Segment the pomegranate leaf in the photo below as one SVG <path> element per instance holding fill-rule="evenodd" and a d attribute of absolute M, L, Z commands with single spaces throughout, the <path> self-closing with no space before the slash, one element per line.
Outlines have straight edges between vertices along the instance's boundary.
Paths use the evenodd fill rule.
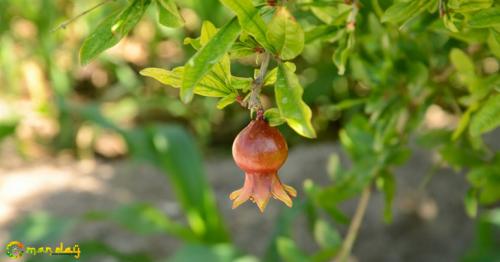
<path fill-rule="evenodd" d="M 130 3 L 119 15 L 113 14 L 108 17 L 97 27 L 95 31 L 86 38 L 80 50 L 80 60 L 81 64 L 85 64 L 105 50 L 117 44 L 122 38 L 126 36 L 129 32 L 137 23 L 141 18 L 150 3 L 150 0 L 135 0 Z"/>
<path fill-rule="evenodd" d="M 223 27 L 186 63 L 182 82 L 180 96 L 181 94 L 181 100 L 186 103 L 191 101 L 194 93 L 195 87 L 200 81 L 224 56 L 230 49 L 239 34 L 241 29 L 236 20 L 237 19 L 233 19 Z"/>
<path fill-rule="evenodd" d="M 224 5 L 236 13 L 239 23 L 245 32 L 247 32 L 254 37 L 256 41 L 266 49 L 270 51 L 274 51 L 272 47 L 269 43 L 266 37 L 266 25 L 264 21 L 260 15 L 258 11 L 253 5 L 252 0 L 220 0 Z"/>
<path fill-rule="evenodd" d="M 173 28 L 181 27 L 184 25 L 184 21 L 180 14 L 179 14 L 177 6 L 173 0 L 156 0 L 158 12 L 159 22 L 163 25 L 169 27 L 175 27 Z"/>
<path fill-rule="evenodd" d="M 287 124 L 299 134 L 305 137 L 312 138 L 316 138 L 316 133 L 311 123 L 312 112 L 308 105 L 302 100 L 303 89 L 299 82 L 298 78 L 288 65 L 289 64 L 280 64 L 278 69 L 277 78 L 275 85 L 275 96 L 279 111 L 282 117 L 286 120 Z"/>
<path fill-rule="evenodd" d="M 268 41 L 274 48 L 281 59 L 286 60 L 293 59 L 301 53 L 304 47 L 304 33 L 301 26 L 296 22 L 294 18 L 285 7 L 283 7 L 278 9 L 268 26 L 267 37 Z"/>

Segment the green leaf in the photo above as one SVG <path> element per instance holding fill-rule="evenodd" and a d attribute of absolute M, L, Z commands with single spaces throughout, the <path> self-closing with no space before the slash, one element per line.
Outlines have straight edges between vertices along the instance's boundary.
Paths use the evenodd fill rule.
<path fill-rule="evenodd" d="M 18 125 L 18 121 L 17 119 L 13 120 L 6 120 L 4 121 L 0 120 L 0 142 L 5 138 L 15 133 L 17 125 Z"/>
<path fill-rule="evenodd" d="M 310 30 L 305 33 L 305 40 L 304 38 L 305 44 L 306 44 L 319 40 L 331 41 L 333 39 L 338 35 L 341 30 L 339 27 L 330 25 L 320 25 L 314 27 Z"/>
<path fill-rule="evenodd" d="M 154 68 L 150 67 L 152 68 L 147 68 L 143 69 L 139 72 L 141 75 L 151 77 L 160 82 L 163 84 L 171 86 L 179 89 L 182 83 L 183 68 L 179 67 L 176 68 L 172 71 L 160 68 Z"/>
<path fill-rule="evenodd" d="M 122 38 L 126 36 L 129 32 L 137 23 L 141 18 L 150 3 L 150 0 L 134 0 L 119 14 L 112 14 L 99 24 L 95 31 L 86 38 L 80 50 L 80 58 L 81 64 L 85 64 L 105 50 L 117 44 Z"/>
<path fill-rule="evenodd" d="M 475 70 L 475 67 L 472 61 L 467 54 L 461 50 L 456 48 L 453 48 L 450 53 L 450 59 L 457 71 L 462 74 L 474 74 Z"/>
<path fill-rule="evenodd" d="M 248 77 L 243 77 L 231 76 L 231 85 L 234 89 L 241 90 L 244 92 L 247 92 L 250 88 L 251 83 L 252 85 L 253 79 Z"/>
<path fill-rule="evenodd" d="M 469 106 L 469 107 L 465 113 L 464 113 L 460 119 L 459 123 L 455 131 L 453 132 L 452 136 L 452 140 L 457 140 L 463 132 L 464 131 L 465 131 L 469 124 L 471 116 L 472 113 L 478 109 L 479 104 L 475 103 L 473 105 Z"/>
<path fill-rule="evenodd" d="M 227 106 L 235 102 L 237 97 L 237 95 L 236 93 L 232 93 L 228 95 L 219 100 L 218 104 L 217 102 L 217 107 L 218 109 L 222 109 Z"/>
<path fill-rule="evenodd" d="M 468 25 L 473 28 L 485 28 L 489 27 L 500 26 L 500 7 L 498 6 L 496 7 L 495 7 L 484 9 L 475 13 L 470 16 L 468 21 Z"/>
<path fill-rule="evenodd" d="M 181 27 L 184 25 L 184 21 L 180 14 L 179 13 L 178 8 L 174 1 L 172 0 L 156 0 L 159 18 L 159 22 L 163 25 L 169 27 L 175 27 L 173 28 Z"/>
<path fill-rule="evenodd" d="M 447 3 L 447 7 L 455 12 L 460 13 L 472 12 L 488 8 L 493 4 L 493 0 L 449 0 Z"/>
<path fill-rule="evenodd" d="M 298 78 L 292 70 L 290 66 L 291 65 L 280 63 L 278 68 L 277 79 L 275 85 L 275 97 L 281 116 L 286 119 L 288 125 L 299 134 L 305 137 L 311 138 L 315 138 L 316 134 L 311 122 L 312 113 L 310 108 L 302 99 L 303 89 L 299 82 Z"/>
<path fill-rule="evenodd" d="M 339 75 L 343 75 L 345 73 L 345 69 L 347 61 L 348 58 L 351 52 L 354 47 L 355 41 L 355 34 L 351 32 L 350 34 L 349 32 L 347 39 L 346 38 L 342 39 L 340 43 L 338 48 L 335 51 L 333 55 L 333 61 L 337 67 L 338 69 L 338 73 Z"/>
<path fill-rule="evenodd" d="M 256 262 L 255 258 L 249 257 L 250 256 L 242 257 L 233 245 L 227 244 L 220 244 L 212 246 L 196 244 L 191 243 L 183 247 L 178 251 L 170 258 L 165 261 L 172 262 L 199 261 L 210 262 Z"/>
<path fill-rule="evenodd" d="M 469 90 L 473 94 L 476 81 L 475 67 L 472 61 L 466 53 L 459 49 L 455 48 L 450 51 L 450 59 L 453 65 L 459 74 L 460 77 L 467 86 Z"/>
<path fill-rule="evenodd" d="M 384 209 L 384 220 L 387 224 L 392 222 L 392 205 L 395 193 L 396 187 L 395 179 L 393 174 L 386 171 L 381 174 L 382 175 L 377 178 L 377 185 L 379 189 L 380 190 L 384 192 L 384 202 L 385 200 Z"/>
<path fill-rule="evenodd" d="M 341 237 L 337 230 L 331 227 L 332 226 L 325 221 L 326 220 L 318 219 L 315 224 L 314 227 L 314 236 L 315 240 L 321 247 L 325 249 L 328 248 L 338 248 L 340 245 L 342 241 Z"/>
<path fill-rule="evenodd" d="M 204 46 L 186 63 L 183 78 L 180 95 L 181 95 L 181 100 L 186 103 L 192 100 L 195 87 L 204 76 L 208 72 L 220 61 L 229 50 L 236 39 L 241 30 L 241 29 L 236 20 L 237 19 L 233 19 L 219 30 L 208 43 Z"/>
<path fill-rule="evenodd" d="M 274 85 L 276 81 L 277 75 L 278 67 L 276 67 L 266 73 L 264 80 L 263 86 L 267 86 Z M 254 72 L 254 80 L 259 75 L 260 71 L 260 69 L 255 69 Z M 294 68 L 290 68 L 294 70 L 291 71 L 295 71 L 295 69 Z M 293 64 L 289 64 L 290 66 Z"/>
<path fill-rule="evenodd" d="M 494 29 L 490 29 L 490 33 L 487 40 L 488 46 L 491 52 L 498 58 L 500 58 L 500 32 Z"/>
<path fill-rule="evenodd" d="M 398 23 L 407 20 L 412 17 L 415 16 L 425 8 L 431 1 L 423 0 L 412 0 L 410 1 L 405 1 L 399 2 L 389 7 L 384 13 L 381 19 L 382 22 L 387 22 Z"/>
<path fill-rule="evenodd" d="M 277 249 L 279 254 L 284 261 L 289 262 L 301 262 L 308 261 L 307 255 L 303 253 L 290 238 L 284 237 L 279 237 L 277 240 Z"/>
<path fill-rule="evenodd" d="M 500 95 L 493 95 L 484 103 L 477 113 L 472 116 L 469 133 L 473 136 L 477 136 L 483 133 L 488 132 L 494 129 L 500 125 Z"/>
<path fill-rule="evenodd" d="M 211 71 L 203 77 L 203 79 L 198 83 L 194 89 L 194 93 L 199 95 L 211 97 L 224 97 L 234 93 L 234 89 L 230 88 L 231 82 L 226 83 L 222 76 L 218 75 L 215 71 Z M 182 83 L 182 77 L 184 73 L 184 67 L 176 67 L 171 71 L 159 68 L 146 68 L 140 71 L 140 74 L 146 76 L 151 77 L 164 84 L 171 86 L 175 88 L 180 88 Z"/>
<path fill-rule="evenodd" d="M 168 177 L 178 201 L 184 210 L 189 227 L 199 240 L 208 243 L 215 243 L 226 242 L 228 239 L 227 232 L 222 221 L 222 217 L 218 211 L 213 193 L 204 173 L 201 155 L 193 139 L 185 130 L 178 126 L 166 125 L 156 125 L 154 126 L 144 126 L 139 129 L 130 130 L 123 133 L 132 156 L 140 160 L 148 161 L 155 165 L 163 170 L 165 175 Z"/>
<path fill-rule="evenodd" d="M 478 202 L 477 196 L 477 192 L 475 189 L 471 188 L 472 189 L 469 189 L 464 199 L 464 202 L 467 214 L 470 216 L 468 217 L 474 218 L 477 216 Z"/>
<path fill-rule="evenodd" d="M 278 108 L 271 108 L 267 110 L 266 110 L 264 114 L 264 117 L 268 122 L 270 126 L 278 126 L 286 122 L 287 121 L 283 118 L 282 118 Z"/>
<path fill-rule="evenodd" d="M 99 219 L 97 220 L 106 219 L 111 220 L 116 222 L 128 229 L 136 233 L 146 235 L 161 233 L 165 233 L 174 235 L 188 241 L 192 241 L 196 239 L 195 236 L 188 228 L 173 221 L 162 211 L 148 204 L 138 203 L 131 204 L 127 204 L 117 209 L 110 212 L 91 212 L 86 215 L 87 218 L 92 220 Z"/>
<path fill-rule="evenodd" d="M 270 51 L 274 51 L 272 47 L 268 42 L 266 36 L 267 27 L 264 21 L 260 15 L 258 9 L 255 8 L 251 0 L 221 0 L 222 3 L 236 14 L 239 22 L 243 30 L 247 32 L 254 37 L 256 41 L 266 49 Z"/>
<path fill-rule="evenodd" d="M 301 53 L 304 47 L 304 33 L 300 25 L 296 22 L 294 18 L 285 7 L 281 7 L 276 12 L 268 26 L 267 39 L 282 60 L 288 60 L 293 59 Z"/>

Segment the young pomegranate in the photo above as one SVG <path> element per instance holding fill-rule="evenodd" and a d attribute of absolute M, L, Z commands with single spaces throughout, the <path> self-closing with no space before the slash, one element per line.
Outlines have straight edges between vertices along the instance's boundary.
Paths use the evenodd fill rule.
<path fill-rule="evenodd" d="M 245 181 L 242 188 L 231 193 L 229 197 L 234 201 L 232 208 L 234 209 L 249 199 L 256 204 L 263 213 L 271 195 L 272 196 L 282 201 L 288 206 L 292 206 L 292 197 L 296 196 L 296 190 L 290 186 L 282 184 L 277 174 L 278 169 L 282 166 L 287 158 L 288 152 L 286 141 L 278 129 L 270 126 L 263 118 L 262 113 L 259 113 L 256 120 L 254 120 L 238 134 L 234 141 L 232 148 L 233 157 L 236 163 L 245 173 Z"/>

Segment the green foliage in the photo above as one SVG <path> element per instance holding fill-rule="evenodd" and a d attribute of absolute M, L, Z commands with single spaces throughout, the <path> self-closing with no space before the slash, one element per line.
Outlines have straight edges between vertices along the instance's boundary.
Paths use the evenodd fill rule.
<path fill-rule="evenodd" d="M 481 134 L 492 130 L 500 125 L 500 95 L 494 95 L 489 98 L 474 115 L 472 118 L 470 126 L 470 131 L 471 135 L 476 136 Z"/>
<path fill-rule="evenodd" d="M 299 82 L 297 77 L 292 69 L 292 67 L 287 64 L 279 64 L 278 73 L 275 88 L 276 103 L 277 103 L 281 116 L 287 121 L 288 125 L 294 129 L 298 133 L 306 137 L 313 138 L 317 136 L 311 124 L 312 111 L 302 100 L 302 87 Z"/>
<path fill-rule="evenodd" d="M 118 14 L 112 14 L 101 23 L 97 28 L 85 41 L 82 45 L 80 52 L 80 59 L 82 64 L 86 64 L 95 57 L 105 50 L 115 45 L 132 30 L 139 20 L 140 20 L 151 1 L 149 0 L 133 0 L 123 11 Z"/>
<path fill-rule="evenodd" d="M 289 60 L 294 58 L 302 52 L 304 45 L 304 33 L 302 29 L 286 8 L 280 8 L 275 14 L 273 18 L 270 22 L 267 30 L 267 38 L 269 42 L 274 48 L 281 59 L 285 60 Z"/>
<path fill-rule="evenodd" d="M 498 72 L 500 53 L 500 2 L 492 0 L 311 1 L 307 0 L 269 2 L 248 0 L 194 1 L 155 0 L 156 13 L 148 10 L 151 0 L 114 1 L 84 20 L 94 29 L 81 44 L 80 62 L 85 65 L 124 38 L 130 40 L 126 47 L 116 47 L 125 54 L 105 56 L 84 68 L 71 64 L 74 39 L 67 41 L 60 36 L 74 34 L 76 40 L 82 33 L 78 30 L 48 35 L 53 25 L 52 17 L 68 16 L 67 6 L 59 8 L 53 1 L 18 1 L 0 2 L 0 69 L 0 85 L 6 89 L 6 97 L 29 97 L 36 106 L 35 114 L 55 120 L 60 131 L 45 144 L 54 143 L 54 149 L 82 150 L 76 141 L 83 127 L 90 127 L 94 135 L 103 130 L 113 132 L 125 140 L 129 156 L 152 163 L 165 173 L 184 212 L 180 222 L 148 204 L 129 204 L 114 210 L 92 214 L 92 218 L 111 220 L 138 234 L 167 234 L 186 241 L 185 246 L 172 256 L 171 261 L 253 261 L 257 258 L 243 255 L 233 244 L 216 206 L 212 190 L 205 177 L 200 151 L 184 127 L 156 122 L 180 122 L 195 133 L 202 144 L 227 146 L 248 118 L 248 112 L 231 104 L 248 106 L 252 97 L 260 97 L 265 111 L 264 117 L 273 126 L 287 125 L 298 135 L 308 138 L 338 138 L 352 163 L 345 165 L 337 154 L 331 156 L 328 167 L 330 181 L 323 185 L 307 179 L 304 183 L 304 192 L 292 209 L 284 211 L 276 221 L 276 227 L 264 257 L 264 261 L 331 261 L 340 248 L 341 238 L 337 229 L 351 220 L 339 207 L 344 201 L 357 197 L 365 187 L 376 185 L 384 200 L 383 220 L 390 224 L 397 183 L 394 168 L 404 163 L 411 153 L 409 141 L 417 135 L 416 144 L 438 153 L 441 163 L 463 172 L 470 187 L 463 199 L 467 215 L 478 218 L 478 240 L 465 261 L 491 261 L 498 259 L 497 244 L 490 231 L 498 224 L 498 210 L 489 210 L 500 201 L 500 158 L 498 153 L 483 142 L 483 136 L 500 126 L 500 78 Z M 14 236 L 34 242 L 61 236 L 56 225 L 67 231 L 74 224 L 36 214 L 11 232 Z M 317 250 L 306 252 L 293 241 L 293 223 L 301 214 L 307 218 L 307 228 L 317 245 Z M 100 242 L 80 243 L 90 253 L 111 255 L 121 261 L 151 261 L 144 254 L 123 254 Z M 0 119 L 0 140 L 24 130 L 23 122 Z M 23 37 L 27 30 L 10 33 L 19 17 L 37 25 L 35 37 Z M 18 79 L 30 80 L 35 75 L 42 75 L 31 82 L 50 83 L 49 87 L 32 84 L 27 88 Z M 136 74 L 141 67 L 140 73 L 179 91 L 165 88 Z M 287 127 L 281 127 L 289 140 L 300 141 Z M 26 139 L 16 139 L 16 147 L 24 154 Z M 143 60 L 126 57 L 144 48 Z M 99 86 L 99 79 L 107 79 L 106 84 Z M 34 55 L 28 59 L 18 53 Z M 86 24 L 74 24 L 85 29 Z M 17 60 L 27 61 L 18 65 Z"/>
<path fill-rule="evenodd" d="M 223 27 L 212 37 L 210 41 L 205 44 L 186 64 L 183 76 L 180 95 L 182 100 L 185 102 L 189 102 L 193 96 L 193 91 L 196 85 L 212 67 L 218 63 L 220 59 L 222 59 L 225 53 L 229 51 L 233 43 L 240 32 L 240 28 L 235 18 Z"/>
<path fill-rule="evenodd" d="M 124 133 L 125 138 L 131 150 L 132 155 L 142 160 L 149 161 L 166 171 L 165 173 L 169 178 L 172 184 L 172 188 L 185 211 L 186 218 L 192 232 L 202 241 L 209 243 L 215 243 L 227 241 L 227 233 L 216 207 L 213 194 L 205 178 L 202 166 L 201 157 L 191 137 L 187 135 L 183 129 L 173 126 L 154 126 L 141 130 L 134 130 Z M 176 152 L 183 152 L 182 156 Z"/>
<path fill-rule="evenodd" d="M 266 35 L 266 25 L 264 21 L 261 17 L 257 9 L 253 5 L 252 0 L 221 0 L 222 3 L 236 14 L 239 22 L 243 30 L 254 37 L 257 42 L 263 47 L 268 50 L 273 50 L 270 44 L 268 43 Z"/>
<path fill-rule="evenodd" d="M 182 27 L 184 24 L 183 18 L 181 16 L 174 1 L 172 0 L 156 0 L 157 7 L 158 11 L 158 21 L 163 25 L 169 27 Z"/>

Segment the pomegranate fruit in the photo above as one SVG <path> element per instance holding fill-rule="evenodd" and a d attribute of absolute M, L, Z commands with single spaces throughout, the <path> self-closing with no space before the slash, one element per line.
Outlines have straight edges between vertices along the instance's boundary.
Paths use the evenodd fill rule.
<path fill-rule="evenodd" d="M 245 180 L 242 188 L 231 193 L 229 197 L 233 202 L 233 209 L 250 199 L 252 202 L 256 203 L 261 212 L 264 212 L 266 206 L 271 196 L 280 200 L 290 207 L 292 206 L 292 197 L 296 196 L 296 190 L 290 186 L 282 184 L 277 174 L 278 169 L 283 165 L 287 158 L 288 154 L 288 148 L 285 139 L 278 129 L 270 126 L 264 119 L 262 114 L 258 114 L 257 118 L 249 123 L 237 136 L 233 143 L 232 150 L 233 158 L 236 163 L 245 173 Z"/>

